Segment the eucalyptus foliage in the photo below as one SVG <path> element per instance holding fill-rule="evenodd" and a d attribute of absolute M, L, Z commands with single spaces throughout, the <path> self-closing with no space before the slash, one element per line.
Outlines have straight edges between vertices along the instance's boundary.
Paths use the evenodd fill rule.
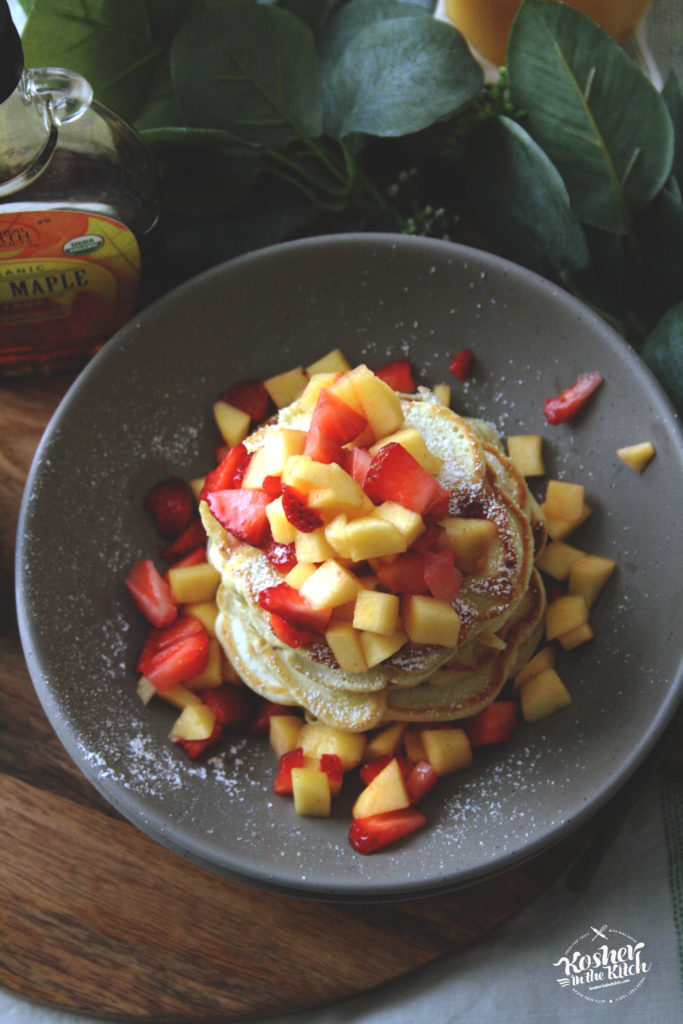
<path fill-rule="evenodd" d="M 642 353 L 677 403 L 683 405 L 683 94 L 673 75 L 661 93 L 617 44 L 588 18 L 564 4 L 524 0 L 513 26 L 506 63 L 498 82 L 487 83 L 461 35 L 449 24 L 434 18 L 432 0 L 22 0 L 29 17 L 22 41 L 29 65 L 62 64 L 85 74 L 99 99 L 136 125 L 154 152 L 161 179 L 169 245 L 176 264 L 185 275 L 228 256 L 303 233 L 365 229 L 433 233 L 470 242 L 472 217 L 492 248 L 569 289 L 611 321 Z"/>

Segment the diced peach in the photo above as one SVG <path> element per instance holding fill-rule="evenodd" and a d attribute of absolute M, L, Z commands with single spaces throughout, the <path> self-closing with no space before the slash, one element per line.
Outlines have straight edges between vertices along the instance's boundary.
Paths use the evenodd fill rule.
<path fill-rule="evenodd" d="M 307 534 L 297 530 L 294 541 L 296 560 L 302 562 L 311 562 L 320 563 L 335 558 L 336 553 L 326 539 L 324 529 L 320 527 Z"/>
<path fill-rule="evenodd" d="M 408 727 L 403 737 L 403 744 L 406 754 L 410 760 L 417 764 L 421 761 L 428 759 L 427 754 L 422 738 L 422 728 Z"/>
<path fill-rule="evenodd" d="M 210 637 L 207 663 L 202 671 L 186 680 L 183 685 L 190 690 L 198 690 L 216 688 L 222 684 L 225 680 L 224 666 L 225 662 L 221 646 L 216 639 Z"/>
<path fill-rule="evenodd" d="M 403 428 L 381 439 L 368 449 L 373 457 L 386 445 L 392 442 L 398 443 L 413 456 L 416 460 L 425 470 L 433 475 L 437 474 L 442 465 L 443 460 L 431 453 L 418 429 L 412 426 Z"/>
<path fill-rule="evenodd" d="M 184 707 L 172 727 L 169 737 L 172 741 L 184 740 L 188 741 L 208 739 L 212 734 L 215 724 L 215 715 L 212 709 L 202 702 L 197 705 L 193 704 Z"/>
<path fill-rule="evenodd" d="M 298 366 L 264 380 L 263 385 L 278 409 L 283 408 L 294 402 L 302 393 L 308 381 L 308 375 L 302 366 Z"/>
<path fill-rule="evenodd" d="M 519 672 L 515 675 L 513 685 L 513 693 L 517 693 L 523 684 L 533 676 L 549 668 L 555 668 L 556 653 L 555 648 L 551 645 L 547 645 L 535 654 Z"/>
<path fill-rule="evenodd" d="M 358 517 L 349 521 L 346 526 L 345 537 L 352 560 L 358 562 L 373 558 L 397 554 L 407 549 L 407 545 L 404 535 L 400 533 L 392 523 L 375 514 L 371 514 Z"/>
<path fill-rule="evenodd" d="M 289 428 L 278 428 L 267 433 L 262 447 L 265 454 L 265 475 L 271 475 L 278 476 L 282 474 L 286 463 L 289 458 L 303 453 L 306 437 L 306 431 Z"/>
<path fill-rule="evenodd" d="M 457 647 L 460 628 L 460 616 L 450 605 L 426 595 L 410 594 L 405 597 L 406 604 L 403 616 L 403 625 L 409 637 L 414 643 L 439 645 L 450 648 Z"/>
<path fill-rule="evenodd" d="M 585 497 L 585 490 L 583 485 L 554 479 L 548 481 L 544 506 L 549 519 L 563 521 L 576 522 L 582 516 Z"/>
<path fill-rule="evenodd" d="M 194 565 L 176 567 L 168 569 L 168 580 L 173 598 L 178 604 L 192 603 L 196 604 L 212 600 L 215 595 L 220 579 L 220 573 L 208 562 L 201 562 Z"/>
<path fill-rule="evenodd" d="M 580 595 L 566 595 L 557 598 L 547 606 L 545 618 L 546 640 L 550 641 L 575 628 L 582 625 L 588 621 L 588 609 L 584 597 Z"/>
<path fill-rule="evenodd" d="M 616 453 L 622 462 L 639 474 L 643 471 L 656 454 L 654 446 L 650 441 L 627 446 L 617 449 Z"/>
<path fill-rule="evenodd" d="M 390 636 L 396 632 L 399 626 L 399 599 L 398 595 L 372 590 L 360 590 L 357 594 L 355 600 L 353 623 L 356 629 L 368 631 L 386 636 Z"/>
<path fill-rule="evenodd" d="M 458 568 L 464 573 L 471 573 L 480 571 L 484 568 L 489 551 L 497 536 L 495 524 L 489 520 L 472 518 L 448 517 L 439 524 L 444 528 L 446 541 L 453 552 L 455 562 Z"/>
<path fill-rule="evenodd" d="M 215 626 L 218 613 L 218 608 L 214 599 L 203 602 L 191 602 L 185 605 L 181 611 L 181 615 L 197 618 L 203 625 L 210 637 L 215 637 Z"/>
<path fill-rule="evenodd" d="M 588 621 L 563 634 L 557 637 L 558 641 L 565 650 L 570 650 L 594 638 L 594 632 Z"/>
<path fill-rule="evenodd" d="M 435 397 L 440 404 L 446 407 L 450 407 L 451 391 L 450 385 L 446 383 L 438 383 L 433 386 L 432 391 Z"/>
<path fill-rule="evenodd" d="M 305 756 L 319 758 L 324 754 L 336 754 L 340 759 L 344 773 L 350 770 L 361 762 L 366 742 L 366 737 L 364 733 L 355 733 L 317 722 L 305 724 L 299 736 L 299 743 Z"/>
<path fill-rule="evenodd" d="M 393 758 L 372 780 L 362 791 L 352 807 L 352 814 L 354 818 L 359 818 L 405 808 L 411 805 L 401 770 L 397 759 Z"/>
<path fill-rule="evenodd" d="M 410 546 L 424 531 L 425 527 L 424 521 L 419 514 L 394 501 L 386 501 L 376 507 L 374 513 L 377 516 L 390 522 L 404 538 L 406 545 Z"/>
<path fill-rule="evenodd" d="M 299 590 L 308 578 L 316 571 L 317 567 L 316 563 L 308 562 L 299 562 L 284 576 L 284 581 L 294 588 Z"/>
<path fill-rule="evenodd" d="M 316 817 L 329 817 L 331 812 L 331 794 L 329 780 L 327 774 L 319 769 L 304 767 L 293 767 L 291 771 L 293 799 L 296 812 L 299 816 Z"/>
<path fill-rule="evenodd" d="M 307 373 L 311 376 L 320 373 L 330 373 L 336 375 L 340 373 L 346 373 L 352 368 L 344 353 L 338 348 L 331 350 L 306 367 Z"/>
<path fill-rule="evenodd" d="M 581 514 L 577 520 L 556 519 L 549 515 L 545 502 L 540 507 L 545 519 L 546 526 L 548 537 L 552 540 L 565 540 L 581 525 L 589 518 L 593 511 L 591 507 L 584 501 Z"/>
<path fill-rule="evenodd" d="M 547 669 L 526 681 L 520 689 L 520 701 L 523 718 L 528 722 L 540 721 L 572 703 L 571 697 L 560 677 L 554 669 Z"/>
<path fill-rule="evenodd" d="M 465 729 L 448 727 L 441 729 L 424 729 L 421 733 L 421 739 L 427 755 L 427 759 L 439 776 L 462 770 L 471 766 L 473 758 L 471 745 Z"/>
<path fill-rule="evenodd" d="M 397 754 L 401 745 L 406 729 L 406 723 L 393 723 L 384 727 L 368 737 L 365 747 L 363 758 L 366 762 L 378 757 L 388 755 L 393 756 Z"/>
<path fill-rule="evenodd" d="M 278 757 L 285 753 L 295 749 L 299 744 L 299 737 L 304 724 L 303 719 L 297 715 L 270 715 L 269 724 L 269 738 L 270 746 Z"/>
<path fill-rule="evenodd" d="M 616 566 L 615 560 L 607 557 L 590 554 L 586 554 L 581 558 L 573 562 L 569 573 L 568 594 L 583 596 L 589 609 L 594 604 L 605 585 L 612 575 Z"/>
<path fill-rule="evenodd" d="M 355 600 L 360 590 L 360 584 L 357 578 L 346 568 L 334 559 L 328 559 L 319 566 L 304 582 L 299 589 L 301 594 L 315 609 L 332 608 Z"/>
<path fill-rule="evenodd" d="M 542 449 L 542 439 L 540 435 L 511 435 L 506 438 L 509 457 L 518 472 L 525 477 L 545 476 L 545 470 Z"/>
<path fill-rule="evenodd" d="M 219 399 L 213 406 L 214 419 L 224 441 L 230 447 L 237 445 L 247 436 L 251 421 L 249 414 Z"/>
<path fill-rule="evenodd" d="M 353 628 L 352 624 L 344 621 L 332 621 L 325 633 L 325 638 L 341 670 L 350 673 L 364 672 L 368 667 L 361 647 L 359 631 Z"/>
<path fill-rule="evenodd" d="M 394 633 L 387 635 L 363 630 L 359 632 L 359 639 L 361 648 L 367 667 L 370 668 L 388 659 L 400 649 L 408 640 L 407 634 L 398 628 Z"/>
<path fill-rule="evenodd" d="M 568 577 L 573 563 L 584 556 L 585 552 L 560 540 L 552 540 L 535 559 L 536 567 L 558 581 L 564 581 Z"/>
<path fill-rule="evenodd" d="M 296 528 L 286 517 L 283 506 L 282 497 L 278 496 L 266 506 L 266 516 L 268 520 L 273 539 L 276 543 L 289 544 L 295 541 L 297 534 Z"/>
<path fill-rule="evenodd" d="M 346 401 L 345 393 L 349 385 L 355 395 L 356 403 L 367 420 L 376 441 L 396 431 L 402 426 L 404 418 L 398 394 L 375 374 L 364 364 L 360 364 L 345 375 L 332 385 L 331 390 L 337 392 L 339 397 Z M 345 385 L 340 384 L 344 381 Z"/>

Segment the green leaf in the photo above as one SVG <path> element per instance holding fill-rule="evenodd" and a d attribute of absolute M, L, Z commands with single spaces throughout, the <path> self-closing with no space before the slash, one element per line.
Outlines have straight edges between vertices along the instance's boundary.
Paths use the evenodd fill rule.
<path fill-rule="evenodd" d="M 310 29 L 298 18 L 286 11 L 269 5 L 238 2 L 211 9 L 183 26 L 175 38 L 171 50 L 171 72 L 177 99 L 189 125 L 227 129 L 248 143 L 278 148 L 306 134 L 317 138 L 322 128 L 319 79 L 315 46 Z"/>
<path fill-rule="evenodd" d="M 96 99 L 113 109 L 127 120 L 134 121 L 145 102 L 160 65 L 165 61 L 169 42 L 184 19 L 192 14 L 195 5 L 182 0 L 118 0 L 36 0 L 22 35 L 26 66 L 63 66 L 78 72 L 86 78 L 93 88 Z"/>
<path fill-rule="evenodd" d="M 672 400 L 679 413 L 683 416 L 683 303 L 680 303 L 666 313 L 648 337 L 641 353 L 644 360 L 650 367 Z"/>
<path fill-rule="evenodd" d="M 398 18 L 419 16 L 422 9 L 412 2 L 398 3 L 394 0 L 352 0 L 334 14 L 319 33 L 317 39 L 317 44 L 322 76 L 326 65 L 332 67 L 352 40 L 367 27 L 381 21 Z"/>
<path fill-rule="evenodd" d="M 526 128 L 556 164 L 566 183 L 575 211 L 583 221 L 608 231 L 628 233 L 632 219 L 659 192 L 670 174 L 673 156 L 673 127 L 663 99 L 649 79 L 614 41 L 589 18 L 564 4 L 537 0 L 525 0 L 513 24 L 508 50 L 508 63 L 512 101 L 526 112 Z"/>
<path fill-rule="evenodd" d="M 423 15 L 407 16 L 374 21 L 355 34 L 334 58 L 321 60 L 325 124 L 326 133 L 341 139 L 356 132 L 383 137 L 395 137 L 419 131 L 438 121 L 450 116 L 479 94 L 483 85 L 483 73 L 460 34 L 446 23 Z"/>
<path fill-rule="evenodd" d="M 589 252 L 581 224 L 571 209 L 566 188 L 559 173 L 543 151 L 520 125 L 505 116 L 485 121 L 473 133 L 465 151 L 462 168 L 470 207 L 500 254 L 554 280 L 563 281 L 569 274 L 586 266 L 589 259 Z"/>

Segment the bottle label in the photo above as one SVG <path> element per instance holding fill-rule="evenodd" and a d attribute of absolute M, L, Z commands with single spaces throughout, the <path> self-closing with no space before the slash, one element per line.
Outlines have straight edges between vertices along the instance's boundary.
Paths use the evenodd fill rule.
<path fill-rule="evenodd" d="M 134 311 L 140 281 L 140 252 L 137 240 L 129 229 L 117 221 L 88 213 L 56 210 L 0 213 L 0 337 L 3 343 L 20 345 L 39 335 L 44 346 L 66 341 L 70 344 L 106 339 L 128 320 Z"/>

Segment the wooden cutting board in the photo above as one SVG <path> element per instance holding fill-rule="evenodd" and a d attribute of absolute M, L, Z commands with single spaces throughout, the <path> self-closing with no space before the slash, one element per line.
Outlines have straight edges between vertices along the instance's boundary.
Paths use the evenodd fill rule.
<path fill-rule="evenodd" d="M 180 1022 L 219 1017 L 224 1021 L 301 1011 L 362 992 L 464 947 L 528 904 L 572 864 L 593 832 L 589 825 L 539 857 L 507 873 L 446 895 L 378 905 L 335 905 L 273 895 L 219 878 L 166 850 L 119 816 L 96 792 L 71 761 L 54 734 L 36 698 L 20 649 L 13 598 L 13 550 L 18 511 L 26 475 L 39 438 L 70 380 L 64 377 L 32 384 L 18 383 L 0 388 L 0 868 L 0 986 L 55 1007 L 132 1021 L 167 1019 Z"/>

